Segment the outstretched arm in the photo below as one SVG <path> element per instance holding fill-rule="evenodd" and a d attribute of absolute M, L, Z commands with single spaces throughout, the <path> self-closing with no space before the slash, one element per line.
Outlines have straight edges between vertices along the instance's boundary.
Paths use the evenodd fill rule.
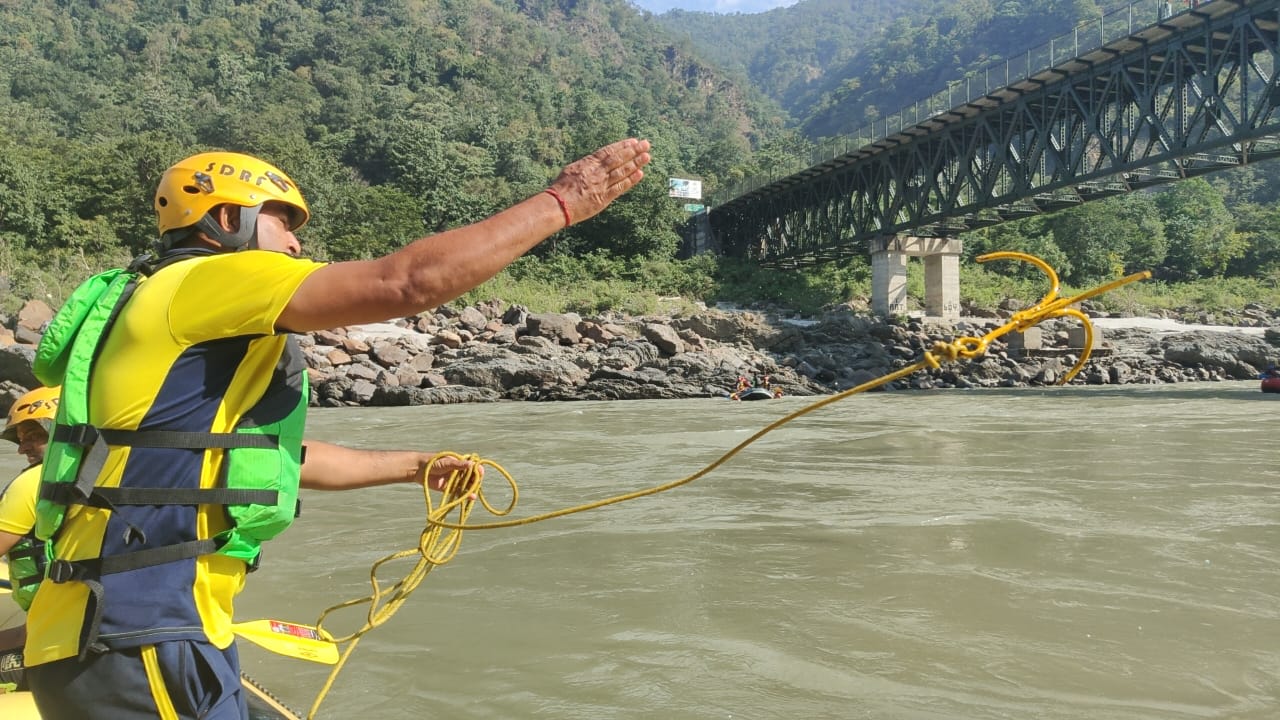
<path fill-rule="evenodd" d="M 317 490 L 346 490 L 398 483 L 422 483 L 425 470 L 435 455 L 431 453 L 407 451 L 359 450 L 307 439 L 304 443 L 306 450 L 306 457 L 301 469 L 301 487 Z M 466 471 L 470 463 L 451 457 L 441 457 L 433 464 L 428 482 L 431 489 L 441 490 L 452 471 Z"/>
<path fill-rule="evenodd" d="M 575 224 L 594 216 L 637 183 L 644 175 L 642 168 L 650 162 L 648 140 L 627 139 L 605 147 L 567 166 L 551 185 L 556 194 L 542 192 L 480 222 L 417 240 L 396 252 L 375 260 L 335 263 L 313 272 L 299 287 L 275 324 L 282 331 L 303 332 L 409 316 L 448 302 L 489 279 L 527 251 L 566 226 L 566 215 Z"/>

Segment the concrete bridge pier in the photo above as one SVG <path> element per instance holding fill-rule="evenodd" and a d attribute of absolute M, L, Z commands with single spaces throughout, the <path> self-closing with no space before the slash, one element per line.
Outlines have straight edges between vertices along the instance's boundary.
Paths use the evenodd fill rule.
<path fill-rule="evenodd" d="M 962 251 L 962 241 L 957 238 L 933 238 L 909 236 L 889 236 L 873 239 L 872 244 L 872 308 L 875 313 L 884 316 L 906 312 L 907 287 L 906 276 L 908 258 L 923 257 L 925 265 L 926 315 L 958 320 L 960 313 L 959 272 L 959 257 Z"/>

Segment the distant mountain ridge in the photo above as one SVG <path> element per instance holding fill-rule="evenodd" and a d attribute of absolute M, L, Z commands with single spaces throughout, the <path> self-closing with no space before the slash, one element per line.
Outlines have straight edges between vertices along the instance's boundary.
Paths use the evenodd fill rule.
<path fill-rule="evenodd" d="M 689 12 L 724 14 L 749 14 L 766 12 L 773 9 L 794 4 L 795 0 L 646 0 L 639 1 L 632 0 L 632 4 L 644 11 L 659 14 L 678 9 Z"/>
<path fill-rule="evenodd" d="M 730 70 L 743 73 L 755 87 L 779 103 L 811 140 L 846 133 L 943 89 L 947 83 L 1072 29 L 1080 19 L 1096 17 L 1105 10 L 1127 4 L 1118 0 L 1100 4 L 1091 0 L 802 0 L 795 5 L 755 15 L 717 15 L 674 10 L 654 17 L 655 21 L 674 34 L 685 37 L 700 54 Z"/>
<path fill-rule="evenodd" d="M 924 0 L 802 0 L 797 4 L 757 14 L 719 14 L 673 10 L 653 17 L 656 22 L 675 35 L 684 37 L 706 58 L 729 70 L 740 72 L 759 90 L 776 101 L 797 120 L 802 119 L 817 100 L 816 89 L 824 87 L 831 72 L 844 69 L 867 45 L 877 43 L 884 28 L 896 19 L 913 13 Z"/>

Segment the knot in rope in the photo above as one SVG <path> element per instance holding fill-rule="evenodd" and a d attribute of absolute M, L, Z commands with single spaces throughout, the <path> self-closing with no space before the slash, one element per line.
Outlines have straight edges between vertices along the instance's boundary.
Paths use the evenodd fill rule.
<path fill-rule="evenodd" d="M 940 368 L 940 360 L 950 362 L 977 357 L 985 353 L 988 345 L 988 339 L 969 336 L 960 336 L 949 342 L 936 341 L 930 349 L 925 353 L 924 358 L 928 365 L 934 369 Z"/>
<path fill-rule="evenodd" d="M 1091 354 L 1094 335 L 1093 327 L 1087 315 L 1072 306 L 1086 299 L 1091 298 L 1133 281 L 1150 278 L 1151 272 L 1144 271 L 1126 276 L 1067 298 L 1059 297 L 1059 280 L 1055 271 L 1042 259 L 1028 254 L 1016 252 L 995 252 L 976 257 L 978 263 L 1002 259 L 1015 259 L 1033 264 L 1050 279 L 1050 288 L 1038 303 L 1013 314 L 1009 321 L 984 335 L 981 341 L 984 345 L 1010 332 L 1023 332 L 1047 319 L 1068 316 L 1078 319 L 1084 326 L 1086 337 L 1080 357 L 1070 371 L 1064 374 L 1057 384 L 1066 384 L 1081 370 Z"/>

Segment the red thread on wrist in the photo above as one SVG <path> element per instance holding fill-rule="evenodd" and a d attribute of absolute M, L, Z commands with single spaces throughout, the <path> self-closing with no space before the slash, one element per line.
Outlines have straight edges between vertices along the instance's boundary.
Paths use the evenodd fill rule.
<path fill-rule="evenodd" d="M 562 196 L 555 190 L 551 188 L 547 188 L 544 192 L 551 195 L 557 202 L 563 214 L 566 228 L 572 225 L 570 213 L 566 203 Z"/>

